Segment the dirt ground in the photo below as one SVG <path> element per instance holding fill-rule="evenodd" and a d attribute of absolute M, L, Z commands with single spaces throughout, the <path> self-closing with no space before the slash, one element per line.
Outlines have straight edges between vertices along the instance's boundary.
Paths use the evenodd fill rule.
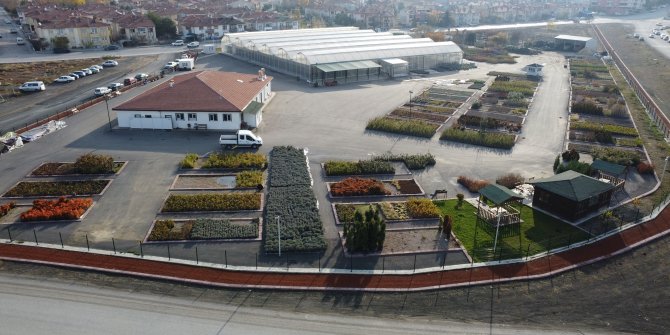
<path fill-rule="evenodd" d="M 293 292 L 258 290 L 229 290 L 89 272 L 72 271 L 59 268 L 7 262 L 0 262 L 0 270 L 6 274 L 68 282 L 79 285 L 88 285 L 125 290 L 142 293 L 184 297 L 209 302 L 279 310 L 291 309 L 300 312 L 326 314 L 334 313 L 392 318 L 414 318 L 422 320 L 440 319 L 535 326 L 566 331 L 577 330 L 623 331 L 638 334 L 665 334 L 670 327 L 667 312 L 670 308 L 670 274 L 666 260 L 670 257 L 669 239 L 667 237 L 630 253 L 545 280 L 416 293 Z"/>
<path fill-rule="evenodd" d="M 54 79 L 58 78 L 59 76 L 97 64 L 102 64 L 105 60 L 101 58 L 95 58 L 93 59 L 87 59 L 67 60 L 29 63 L 16 63 L 0 64 L 0 78 L 3 78 L 1 85 L 18 86 L 27 81 L 32 81 L 36 80 L 43 81 L 47 84 L 52 83 Z"/>
<path fill-rule="evenodd" d="M 432 229 L 395 230 L 387 230 L 382 253 L 417 252 L 436 250 L 444 250 L 457 247 L 454 240 L 446 241 L 443 237 L 438 229 Z"/>

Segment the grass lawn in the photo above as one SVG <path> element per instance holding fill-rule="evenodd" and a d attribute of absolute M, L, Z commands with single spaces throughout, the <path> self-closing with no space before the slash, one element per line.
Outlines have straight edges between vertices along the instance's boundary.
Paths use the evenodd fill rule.
<path fill-rule="evenodd" d="M 526 206 L 521 206 L 521 217 L 523 221 L 518 230 L 500 229 L 497 254 L 495 258 L 505 259 L 518 258 L 523 256 L 536 254 L 547 250 L 577 242 L 588 238 L 588 234 L 572 226 Z M 452 231 L 475 261 L 486 261 L 494 259 L 492 250 L 495 236 L 495 229 L 491 227 L 487 229 L 483 222 L 476 227 L 476 208 L 465 201 L 461 209 L 456 209 L 457 199 L 435 201 L 442 214 L 451 216 L 453 222 Z"/>

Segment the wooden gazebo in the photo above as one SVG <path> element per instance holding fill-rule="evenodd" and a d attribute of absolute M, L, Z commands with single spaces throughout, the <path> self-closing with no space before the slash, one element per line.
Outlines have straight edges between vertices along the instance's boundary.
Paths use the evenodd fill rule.
<path fill-rule="evenodd" d="M 511 225 L 521 223 L 520 211 L 509 204 L 523 201 L 524 198 L 520 195 L 503 186 L 496 184 L 490 184 L 479 190 L 480 196 L 478 200 L 477 215 L 478 219 L 487 223 L 494 227 Z M 489 201 L 492 205 L 488 205 Z"/>

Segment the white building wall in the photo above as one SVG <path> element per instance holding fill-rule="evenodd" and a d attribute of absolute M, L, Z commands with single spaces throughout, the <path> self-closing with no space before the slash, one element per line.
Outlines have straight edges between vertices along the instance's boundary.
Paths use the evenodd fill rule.
<path fill-rule="evenodd" d="M 122 128 L 163 129 L 185 129 L 194 128 L 198 125 L 206 125 L 207 129 L 224 130 L 236 130 L 240 129 L 241 121 L 241 113 L 235 112 L 190 112 L 186 111 L 182 112 L 138 111 L 117 111 L 118 126 Z M 212 114 L 212 120 L 209 119 Z"/>

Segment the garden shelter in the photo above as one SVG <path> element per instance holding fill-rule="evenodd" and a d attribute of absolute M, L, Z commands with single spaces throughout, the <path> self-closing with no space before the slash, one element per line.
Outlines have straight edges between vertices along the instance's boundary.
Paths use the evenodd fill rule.
<path fill-rule="evenodd" d="M 591 165 L 592 177 L 599 179 L 599 180 L 608 182 L 615 186 L 615 191 L 621 190 L 624 188 L 626 176 L 627 176 L 628 168 L 625 166 L 605 161 L 599 159 L 595 159 Z"/>
<path fill-rule="evenodd" d="M 478 203 L 477 218 L 494 226 L 502 226 L 515 224 L 521 222 L 519 210 L 511 206 L 511 203 L 523 201 L 523 197 L 504 186 L 496 184 L 490 184 L 479 190 L 480 196 Z M 491 205 L 486 204 L 491 203 Z"/>
<path fill-rule="evenodd" d="M 559 217 L 572 221 L 576 221 L 582 218 L 588 214 L 604 206 L 608 206 L 614 192 L 615 188 L 613 184 L 590 177 L 574 171 L 569 170 L 551 177 L 539 179 L 528 182 L 534 186 L 533 207 L 541 209 Z"/>

